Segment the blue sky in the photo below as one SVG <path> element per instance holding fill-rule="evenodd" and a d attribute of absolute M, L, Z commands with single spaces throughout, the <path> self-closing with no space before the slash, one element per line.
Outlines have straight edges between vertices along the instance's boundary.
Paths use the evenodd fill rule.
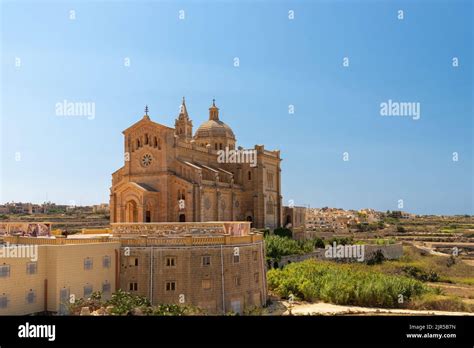
<path fill-rule="evenodd" d="M 91 204 L 108 201 L 111 174 L 122 165 L 123 147 L 122 131 L 142 117 L 144 105 L 148 103 L 153 121 L 173 126 L 183 94 L 195 129 L 208 118 L 208 108 L 214 97 L 221 111 L 221 119 L 232 127 L 240 145 L 247 147 L 262 143 L 269 149 L 280 149 L 282 157 L 282 185 L 284 205 L 292 198 L 296 205 L 327 206 L 355 209 L 370 207 L 380 210 L 397 210 L 398 200 L 403 198 L 404 210 L 424 214 L 474 214 L 473 171 L 473 6 L 471 1 L 409 1 L 195 1 L 191 2 L 123 1 L 48 2 L 36 1 L 1 1 L 1 201 L 22 201 Z M 421 116 L 418 121 L 408 117 L 382 117 L 379 104 L 388 100 L 420 103 Z M 95 118 L 56 116 L 55 104 L 66 99 L 71 102 L 95 102 Z M 452 67 L 453 56 L 459 58 L 459 67 Z M 404 10 L 404 20 L 397 19 L 398 10 Z M 295 114 L 288 114 L 289 104 L 295 105 Z M 349 67 L 343 67 L 343 57 L 349 57 Z M 296 13 L 293 21 L 288 18 L 289 9 Z M 76 20 L 69 19 L 70 9 L 75 11 Z M 184 10 L 185 20 L 178 19 L 180 9 Z M 240 67 L 234 67 L 234 57 L 239 57 Z M 15 67 L 15 58 L 21 58 L 21 67 Z M 349 161 L 343 161 L 343 152 L 349 152 Z M 459 161 L 452 161 L 453 152 L 458 152 Z M 20 161 L 14 160 L 17 152 L 22 156 Z M 123 66 L 127 56 L 132 64 Z"/>

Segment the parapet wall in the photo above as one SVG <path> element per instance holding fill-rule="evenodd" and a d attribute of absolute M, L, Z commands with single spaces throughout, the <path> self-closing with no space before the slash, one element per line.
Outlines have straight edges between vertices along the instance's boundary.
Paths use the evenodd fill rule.
<path fill-rule="evenodd" d="M 112 234 L 115 236 L 139 235 L 168 236 L 199 235 L 203 236 L 216 235 L 247 236 L 250 234 L 250 222 L 243 221 L 239 222 L 198 222 L 176 223 L 112 223 Z"/>

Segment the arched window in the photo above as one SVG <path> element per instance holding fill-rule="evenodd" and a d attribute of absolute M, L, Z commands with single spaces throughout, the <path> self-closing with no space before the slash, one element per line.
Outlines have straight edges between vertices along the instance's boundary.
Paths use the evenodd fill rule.
<path fill-rule="evenodd" d="M 252 178 L 251 171 L 248 171 L 248 180 L 252 180 Z"/>
<path fill-rule="evenodd" d="M 145 145 L 148 145 L 149 143 L 149 139 L 148 134 L 145 134 Z"/>
<path fill-rule="evenodd" d="M 154 138 L 154 144 L 153 144 L 155 148 L 158 146 L 158 141 L 156 135 Z"/>
<path fill-rule="evenodd" d="M 136 147 L 137 149 L 141 147 L 141 144 L 139 139 L 136 139 Z"/>

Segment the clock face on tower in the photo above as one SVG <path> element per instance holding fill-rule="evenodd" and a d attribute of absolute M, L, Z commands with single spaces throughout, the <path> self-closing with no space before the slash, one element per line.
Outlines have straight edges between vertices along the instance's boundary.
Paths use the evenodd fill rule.
<path fill-rule="evenodd" d="M 141 165 L 145 167 L 149 166 L 151 164 L 152 160 L 152 156 L 150 154 L 147 154 L 143 155 L 143 156 L 141 160 Z"/>

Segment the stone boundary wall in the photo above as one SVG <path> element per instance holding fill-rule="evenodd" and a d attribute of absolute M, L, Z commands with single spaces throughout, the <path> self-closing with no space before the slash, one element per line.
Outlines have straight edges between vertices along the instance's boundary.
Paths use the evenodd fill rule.
<path fill-rule="evenodd" d="M 402 243 L 395 243 L 397 244 L 381 245 L 365 244 L 365 260 L 369 259 L 379 250 L 381 251 L 385 258 L 391 260 L 395 259 L 399 259 L 403 254 L 403 250 Z M 339 260 L 332 258 L 325 258 L 325 249 L 320 248 L 310 253 L 298 255 L 293 255 L 283 256 L 278 263 L 280 267 L 281 266 L 294 262 L 300 262 L 309 259 L 318 259 Z"/>
<path fill-rule="evenodd" d="M 219 235 L 246 236 L 250 235 L 250 222 L 246 221 L 220 221 L 216 222 L 189 222 L 175 223 L 171 222 L 161 223 L 111 223 L 112 235 L 121 237 L 123 236 L 138 235 L 171 236 L 196 235 L 205 236 Z"/>

